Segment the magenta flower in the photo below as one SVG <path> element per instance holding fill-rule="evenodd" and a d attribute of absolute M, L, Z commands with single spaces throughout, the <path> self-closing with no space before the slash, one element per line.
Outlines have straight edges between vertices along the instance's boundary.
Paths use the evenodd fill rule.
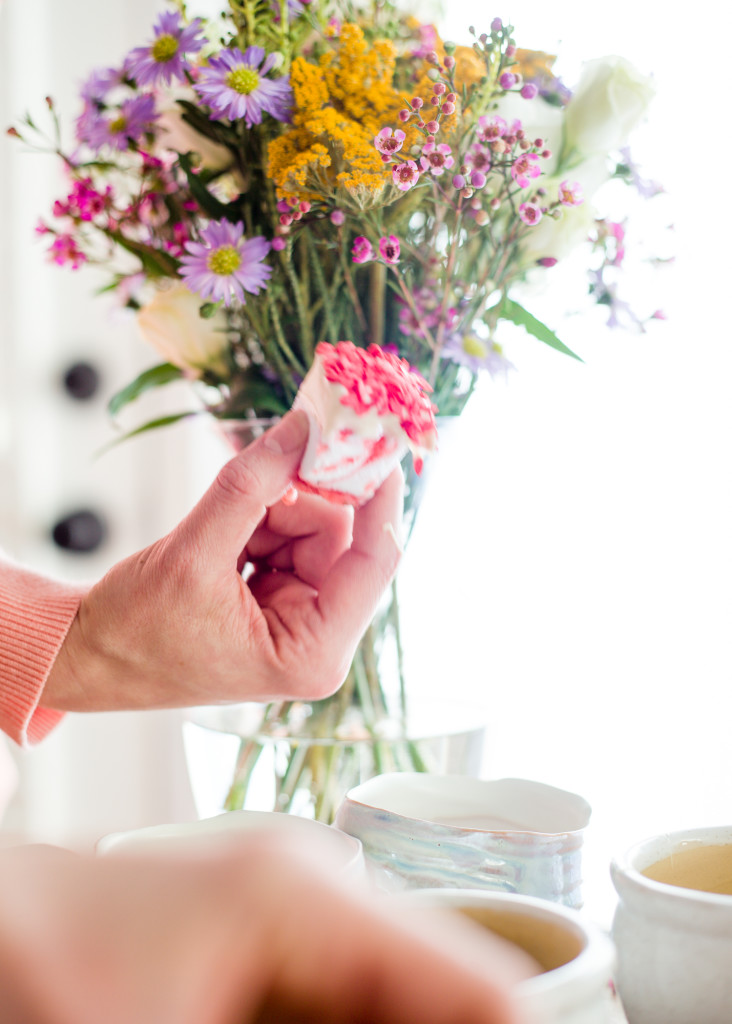
<path fill-rule="evenodd" d="M 105 211 L 112 201 L 112 188 L 108 184 L 103 194 L 94 189 L 90 178 L 85 178 L 74 182 L 70 193 L 64 201 L 57 200 L 53 206 L 53 216 L 58 217 L 68 216 L 74 219 L 90 222 L 97 216 Z"/>
<path fill-rule="evenodd" d="M 205 40 L 199 33 L 202 23 L 198 17 L 189 26 L 185 26 L 178 12 L 165 12 L 160 15 L 154 29 L 155 38 L 149 45 L 135 48 L 128 55 L 125 61 L 125 70 L 138 86 L 148 86 L 157 85 L 162 82 L 169 86 L 173 79 L 185 80 L 187 67 L 186 54 L 198 53 L 203 47 Z"/>
<path fill-rule="evenodd" d="M 287 121 L 294 98 L 287 75 L 275 80 L 264 77 L 277 66 L 279 58 L 273 54 L 267 55 L 262 47 L 250 46 L 243 53 L 238 49 L 223 50 L 215 57 L 211 58 L 207 67 L 203 69 L 195 88 L 217 117 L 226 117 L 231 120 L 244 119 L 247 128 L 260 123 L 265 112 L 279 121 Z"/>
<path fill-rule="evenodd" d="M 59 266 L 70 264 L 71 268 L 75 270 L 87 261 L 87 256 L 79 249 L 74 237 L 70 234 L 59 234 L 54 239 L 48 251 L 49 258 Z"/>
<path fill-rule="evenodd" d="M 450 169 L 454 164 L 454 159 L 451 154 L 451 147 L 446 144 L 436 144 L 434 139 L 430 139 L 423 147 L 420 159 L 420 166 L 423 171 L 428 171 L 434 176 L 439 176 L 443 174 L 445 170 Z"/>
<path fill-rule="evenodd" d="M 187 242 L 185 247 L 189 254 L 182 256 L 180 274 L 190 289 L 205 299 L 230 305 L 234 298 L 245 305 L 245 291 L 256 295 L 264 288 L 272 272 L 270 267 L 262 262 L 270 250 L 270 243 L 260 235 L 246 240 L 241 222 L 234 224 L 223 220 L 211 223 L 201 233 L 201 242 Z"/>
<path fill-rule="evenodd" d="M 77 134 L 81 142 L 85 142 L 93 149 L 98 151 L 105 145 L 118 150 L 123 151 L 138 143 L 147 132 L 151 130 L 158 115 L 155 109 L 155 98 L 150 94 L 142 94 L 123 101 L 118 110 L 89 112 L 90 116 L 82 123 L 77 123 Z"/>
<path fill-rule="evenodd" d="M 383 127 L 374 139 L 374 144 L 377 150 L 384 156 L 389 158 L 401 149 L 406 136 L 402 130 L 398 129 L 394 131 L 388 127 Z"/>
<path fill-rule="evenodd" d="M 519 80 L 513 72 L 506 71 L 499 77 L 499 83 L 502 88 L 507 91 L 514 88 Z"/>
<path fill-rule="evenodd" d="M 519 217 L 525 224 L 533 226 L 539 223 L 543 215 L 542 211 L 538 204 L 531 202 L 524 202 L 519 207 Z"/>
<path fill-rule="evenodd" d="M 365 236 L 357 236 L 354 240 L 352 251 L 352 261 L 359 264 L 371 261 L 374 256 L 374 251 L 371 243 Z"/>
<path fill-rule="evenodd" d="M 565 180 L 559 185 L 559 199 L 562 205 L 571 206 L 577 206 L 582 204 L 584 200 L 582 186 L 577 182 L 572 182 Z"/>
<path fill-rule="evenodd" d="M 379 241 L 379 255 L 388 263 L 394 265 L 399 262 L 400 252 L 400 243 L 398 238 L 393 235 L 382 237 Z"/>
<path fill-rule="evenodd" d="M 393 169 L 392 175 L 393 181 L 397 188 L 405 192 L 415 185 L 419 178 L 420 173 L 416 163 L 410 159 L 396 165 Z"/>
<path fill-rule="evenodd" d="M 541 173 L 538 155 L 531 153 L 522 153 L 517 157 L 510 170 L 511 176 L 521 189 L 529 186 L 532 179 L 538 177 Z"/>

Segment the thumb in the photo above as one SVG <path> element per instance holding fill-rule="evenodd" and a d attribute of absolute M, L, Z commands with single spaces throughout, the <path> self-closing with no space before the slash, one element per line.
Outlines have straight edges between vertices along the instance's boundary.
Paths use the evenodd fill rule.
<path fill-rule="evenodd" d="M 279 500 L 290 485 L 303 455 L 309 432 L 307 415 L 300 411 L 289 413 L 264 435 L 230 460 L 221 470 L 212 485 L 175 531 L 175 540 L 182 549 L 194 549 L 204 565 L 229 569 L 234 564 L 269 507 Z"/>

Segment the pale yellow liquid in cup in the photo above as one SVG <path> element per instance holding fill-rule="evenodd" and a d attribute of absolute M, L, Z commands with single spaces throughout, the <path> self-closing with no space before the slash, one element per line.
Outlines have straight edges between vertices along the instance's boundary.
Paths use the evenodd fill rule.
<path fill-rule="evenodd" d="M 724 845 L 703 845 L 696 843 L 684 843 L 674 853 L 643 870 L 642 874 L 648 878 L 669 885 L 724 895 L 732 895 L 732 844 Z"/>

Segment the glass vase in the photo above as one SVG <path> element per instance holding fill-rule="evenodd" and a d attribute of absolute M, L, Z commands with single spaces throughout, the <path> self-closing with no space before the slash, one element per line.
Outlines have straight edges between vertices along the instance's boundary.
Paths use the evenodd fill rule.
<path fill-rule="evenodd" d="M 185 721 L 185 747 L 197 809 L 203 817 L 226 810 L 280 810 L 331 823 L 347 790 L 386 771 L 479 774 L 484 726 L 481 712 L 470 706 L 410 700 L 406 679 L 397 575 L 357 649 L 344 684 L 331 698 L 311 702 L 289 701 L 194 709 Z M 404 463 L 405 482 L 404 535 L 407 543 L 414 529 L 423 497 L 429 487 L 428 472 L 417 477 L 409 458 Z M 243 448 L 271 425 L 271 420 L 221 421 L 220 426 L 234 450 Z M 441 424 L 441 437 L 452 424 Z"/>

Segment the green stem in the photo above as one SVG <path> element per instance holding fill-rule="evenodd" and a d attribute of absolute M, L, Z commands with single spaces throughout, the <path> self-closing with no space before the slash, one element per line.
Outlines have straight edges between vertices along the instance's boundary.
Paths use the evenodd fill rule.
<path fill-rule="evenodd" d="M 224 811 L 243 809 L 246 801 L 251 775 L 264 748 L 262 744 L 254 740 L 242 740 L 240 747 L 233 779 L 224 802 Z"/>
<path fill-rule="evenodd" d="M 286 340 L 275 302 L 268 292 L 268 306 L 277 342 L 283 352 L 297 372 L 304 376 L 307 370 L 294 353 Z"/>
<path fill-rule="evenodd" d="M 370 268 L 369 308 L 370 312 L 370 342 L 382 347 L 384 338 L 386 265 L 376 261 Z"/>

